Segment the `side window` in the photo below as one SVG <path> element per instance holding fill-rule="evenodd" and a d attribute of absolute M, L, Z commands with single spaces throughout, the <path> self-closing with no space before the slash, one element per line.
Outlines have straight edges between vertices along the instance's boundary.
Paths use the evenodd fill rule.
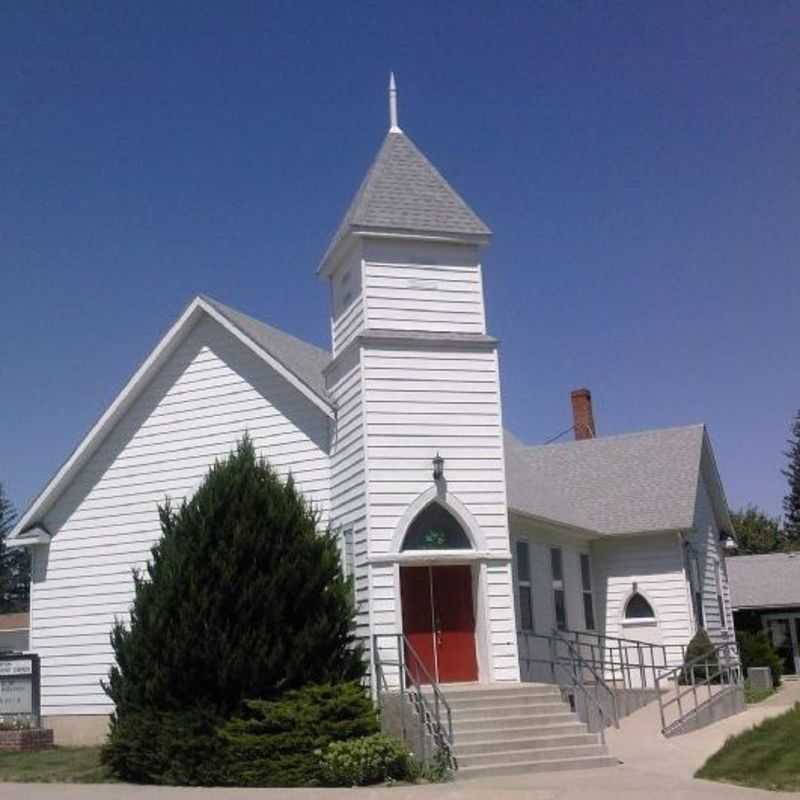
<path fill-rule="evenodd" d="M 727 629 L 727 624 L 723 594 L 721 566 L 719 561 L 715 561 L 715 568 L 716 586 L 718 609 L 719 610 L 720 624 L 722 629 Z"/>
<path fill-rule="evenodd" d="M 705 627 L 702 586 L 698 556 L 693 547 L 687 543 L 685 552 L 686 556 L 686 567 L 689 580 L 693 603 L 693 608 L 697 625 L 701 628 Z"/>
<path fill-rule="evenodd" d="M 341 295 L 340 308 L 343 309 L 349 306 L 353 298 L 353 293 L 350 286 L 351 276 L 351 272 L 349 271 L 344 273 L 340 281 L 340 291 Z"/>
<path fill-rule="evenodd" d="M 354 545 L 353 528 L 346 528 L 341 533 L 341 542 L 340 546 L 341 550 L 342 566 L 342 570 L 345 577 L 352 581 L 353 597 L 355 601 L 355 566 Z"/>
<path fill-rule="evenodd" d="M 583 604 L 586 630 L 594 630 L 596 629 L 593 601 L 593 594 L 591 576 L 591 566 L 588 554 L 582 553 L 580 558 Z"/>
<path fill-rule="evenodd" d="M 551 564 L 552 582 L 556 627 L 563 630 L 567 628 L 567 618 L 565 598 L 565 591 L 563 571 L 563 560 L 561 548 L 551 548 L 550 552 L 551 556 Z"/>
<path fill-rule="evenodd" d="M 638 592 L 634 592 L 628 600 L 626 605 L 624 615 L 626 619 L 637 619 L 650 620 L 655 618 L 654 612 L 648 601 Z"/>
<path fill-rule="evenodd" d="M 529 542 L 521 539 L 516 541 L 516 563 L 519 616 L 520 629 L 524 631 L 534 631 L 534 626 L 530 556 Z"/>

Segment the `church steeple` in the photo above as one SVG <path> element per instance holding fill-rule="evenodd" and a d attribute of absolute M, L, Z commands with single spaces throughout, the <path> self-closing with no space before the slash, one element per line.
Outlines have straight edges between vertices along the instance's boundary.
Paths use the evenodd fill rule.
<path fill-rule="evenodd" d="M 483 244 L 492 232 L 399 127 L 398 120 L 396 84 L 392 73 L 389 86 L 390 128 L 376 157 L 325 253 L 319 271 L 327 275 L 336 265 L 337 255 L 345 241 L 352 236 L 385 235 L 397 234 L 407 238 L 436 239 Z"/>

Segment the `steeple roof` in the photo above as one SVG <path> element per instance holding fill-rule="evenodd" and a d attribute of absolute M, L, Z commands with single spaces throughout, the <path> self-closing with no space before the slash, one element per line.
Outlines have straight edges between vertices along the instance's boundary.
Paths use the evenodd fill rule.
<path fill-rule="evenodd" d="M 488 237 L 491 231 L 416 146 L 399 128 L 393 127 L 388 133 L 376 157 L 333 238 L 322 261 L 322 270 L 335 249 L 348 233 L 376 231 L 449 235 L 483 238 Z"/>

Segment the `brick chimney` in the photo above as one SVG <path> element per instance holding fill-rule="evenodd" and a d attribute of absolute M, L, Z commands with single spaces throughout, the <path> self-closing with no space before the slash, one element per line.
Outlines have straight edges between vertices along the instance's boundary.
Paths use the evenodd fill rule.
<path fill-rule="evenodd" d="M 573 416 L 574 435 L 576 440 L 581 440 L 595 438 L 596 432 L 592 406 L 591 393 L 588 388 L 582 388 L 571 391 L 571 401 Z"/>

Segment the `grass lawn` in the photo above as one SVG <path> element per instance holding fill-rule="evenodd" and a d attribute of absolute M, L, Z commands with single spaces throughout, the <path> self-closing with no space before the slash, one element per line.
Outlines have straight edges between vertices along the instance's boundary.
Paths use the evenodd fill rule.
<path fill-rule="evenodd" d="M 30 753 L 0 753 L 0 782 L 52 782 L 75 783 L 94 783 L 113 782 L 114 780 L 107 768 L 100 764 L 99 757 L 100 748 L 58 748 Z"/>
<path fill-rule="evenodd" d="M 747 704 L 751 704 L 758 703 L 766 699 L 776 693 L 777 689 L 754 689 L 746 684 L 745 687 L 745 700 Z"/>
<path fill-rule="evenodd" d="M 711 757 L 694 777 L 731 783 L 756 788 L 793 791 L 800 789 L 800 704 L 796 704 L 794 708 L 779 716 L 770 718 L 749 730 L 729 739 L 721 749 Z"/>

